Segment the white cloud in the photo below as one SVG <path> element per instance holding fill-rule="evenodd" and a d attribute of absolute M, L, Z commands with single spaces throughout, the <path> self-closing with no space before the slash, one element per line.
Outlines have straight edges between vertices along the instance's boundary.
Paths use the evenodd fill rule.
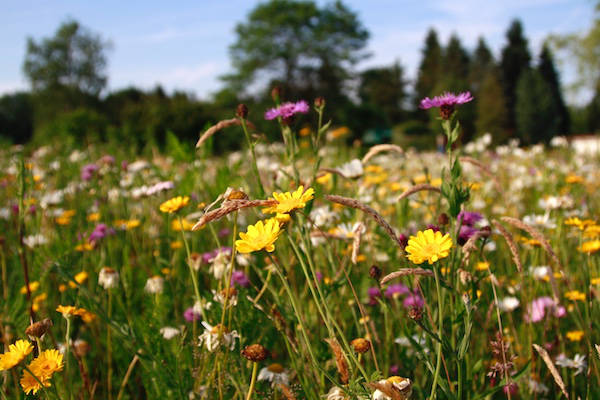
<path fill-rule="evenodd" d="M 0 81 L 0 95 L 16 92 L 16 91 L 27 90 L 28 88 L 24 81 L 16 80 L 14 81 Z"/>

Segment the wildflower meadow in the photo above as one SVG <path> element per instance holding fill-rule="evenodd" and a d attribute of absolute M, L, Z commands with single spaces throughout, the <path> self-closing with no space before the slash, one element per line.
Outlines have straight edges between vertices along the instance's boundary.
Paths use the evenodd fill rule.
<path fill-rule="evenodd" d="M 283 101 L 276 90 L 271 108 L 256 109 L 240 104 L 229 118 L 203 131 L 197 142 L 178 143 L 178 151 L 136 153 L 124 146 L 91 144 L 87 147 L 56 143 L 34 148 L 15 146 L 1 150 L 0 200 L 1 330 L 5 351 L 0 355 L 1 399 L 328 399 L 512 399 L 600 399 L 599 291 L 600 273 L 599 154 L 578 152 L 567 140 L 557 137 L 549 144 L 520 147 L 516 141 L 494 147 L 488 134 L 468 143 L 459 143 L 461 106 L 478 100 L 467 92 L 422 99 L 419 107 L 439 112 L 438 123 L 445 140 L 439 151 L 419 151 L 387 143 L 366 147 L 345 145 L 346 131 L 330 117 L 335 106 L 323 99 Z M 224 130 L 238 137 L 243 149 L 218 156 L 207 151 L 207 144 L 218 142 Z M 257 119 L 270 121 L 281 136 L 268 141 L 253 128 Z"/>

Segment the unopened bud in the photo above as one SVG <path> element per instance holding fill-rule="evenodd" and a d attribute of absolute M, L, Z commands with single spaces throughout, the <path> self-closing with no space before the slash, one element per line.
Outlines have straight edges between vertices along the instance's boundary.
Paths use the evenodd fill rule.
<path fill-rule="evenodd" d="M 483 238 L 489 238 L 491 234 L 491 227 L 489 226 L 485 226 L 480 229 L 480 233 L 481 232 Z"/>
<path fill-rule="evenodd" d="M 324 107 L 325 105 L 325 99 L 322 97 L 320 96 L 316 98 L 314 102 L 315 107 L 320 108 Z"/>
<path fill-rule="evenodd" d="M 438 221 L 437 219 L 438 225 L 444 226 L 447 225 L 449 221 L 449 217 L 448 216 L 446 213 L 441 213 L 438 217 Z"/>
<path fill-rule="evenodd" d="M 243 119 L 247 118 L 248 112 L 248 108 L 244 103 L 237 105 L 236 116 Z"/>
<path fill-rule="evenodd" d="M 370 277 L 377 281 L 381 278 L 382 272 L 380 268 L 376 265 L 372 265 L 369 270 L 369 273 Z"/>
<path fill-rule="evenodd" d="M 242 356 L 250 361 L 257 362 L 265 360 L 268 356 L 268 352 L 265 347 L 259 344 L 253 344 L 245 347 L 241 352 Z"/>
<path fill-rule="evenodd" d="M 280 101 L 282 94 L 282 88 L 279 86 L 275 86 L 272 90 L 271 92 L 271 96 L 273 100 L 273 101 L 278 102 Z"/>
<path fill-rule="evenodd" d="M 423 314 L 423 308 L 414 306 L 410 308 L 408 312 L 408 317 L 413 320 L 419 322 L 417 321 L 421 321 Z"/>

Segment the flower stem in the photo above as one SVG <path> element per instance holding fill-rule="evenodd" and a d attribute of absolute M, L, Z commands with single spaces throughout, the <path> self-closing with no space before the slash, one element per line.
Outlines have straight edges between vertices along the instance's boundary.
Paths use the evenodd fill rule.
<path fill-rule="evenodd" d="M 196 299 L 200 304 L 201 299 L 197 279 L 196 274 L 192 266 L 190 249 L 183 229 L 183 225 L 182 216 L 178 215 L 179 224 L 181 228 L 181 233 L 184 244 L 186 250 L 187 262 L 189 268 L 192 281 L 195 293 Z"/>
<path fill-rule="evenodd" d="M 443 300 L 441 294 L 441 290 L 439 280 L 439 273 L 438 268 L 433 267 L 435 280 L 437 296 L 438 300 L 438 337 L 442 338 L 443 324 Z M 441 365 L 442 347 L 442 343 L 438 341 L 436 348 L 437 358 L 436 363 L 436 367 L 431 391 L 430 396 L 430 400 L 434 399 L 436 396 L 436 389 Z"/>
<path fill-rule="evenodd" d="M 255 384 L 256 380 L 257 372 L 258 368 L 258 364 L 257 362 L 253 362 L 252 374 L 251 379 L 250 385 L 246 398 L 246 400 L 250 400 L 251 399 Z"/>
<path fill-rule="evenodd" d="M 65 348 L 66 348 L 65 353 L 65 375 L 68 381 L 70 379 L 69 372 L 69 367 L 70 363 L 69 362 L 70 344 L 71 318 L 70 316 L 66 318 L 66 323 Z M 67 398 L 71 400 L 71 385 L 67 384 Z M 41 355 L 41 348 L 39 351 Z"/>
<path fill-rule="evenodd" d="M 261 181 L 259 171 L 257 167 L 257 163 L 254 148 L 254 144 L 251 140 L 250 135 L 248 131 L 246 122 L 244 118 L 239 118 L 251 153 L 252 159 L 252 165 L 254 174 L 258 184 L 260 198 L 263 198 L 265 194 L 265 191 Z"/>

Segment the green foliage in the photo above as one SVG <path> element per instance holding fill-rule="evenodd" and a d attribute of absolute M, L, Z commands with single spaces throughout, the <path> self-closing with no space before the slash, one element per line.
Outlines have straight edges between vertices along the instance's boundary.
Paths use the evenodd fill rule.
<path fill-rule="evenodd" d="M 8 94 L 0 97 L 0 136 L 11 141 L 18 143 L 25 143 L 31 138 L 33 131 L 33 106 L 30 93 L 18 92 L 13 94 Z"/>
<path fill-rule="evenodd" d="M 483 78 L 477 97 L 476 108 L 477 118 L 475 123 L 477 135 L 481 135 L 487 132 L 491 133 L 495 143 L 501 143 L 505 137 L 504 130 L 507 114 L 505 97 L 497 68 L 490 68 Z"/>
<path fill-rule="evenodd" d="M 430 97 L 436 94 L 434 90 L 437 84 L 442 79 L 443 54 L 443 50 L 439 43 L 437 33 L 434 29 L 430 29 L 425 40 L 425 45 L 422 51 L 422 57 L 418 72 L 417 79 L 415 85 L 415 106 L 417 106 L 423 97 Z"/>
<path fill-rule="evenodd" d="M 403 148 L 413 147 L 419 150 L 429 150 L 435 148 L 436 144 L 436 140 L 432 130 L 429 127 L 429 125 L 419 120 L 409 120 L 395 126 L 392 131 L 392 143 L 396 144 Z"/>
<path fill-rule="evenodd" d="M 552 89 L 544 80 L 539 72 L 535 70 L 529 70 L 522 75 L 518 83 L 516 93 L 516 120 L 518 136 L 524 144 L 531 144 L 541 142 L 548 142 L 552 137 L 558 133 L 559 125 L 560 121 L 557 107 L 553 97 Z"/>
<path fill-rule="evenodd" d="M 559 75 L 554 64 L 554 60 L 551 52 L 548 46 L 544 45 L 541 52 L 537 68 L 540 74 L 549 87 L 552 93 L 552 99 L 554 102 L 558 120 L 558 133 L 563 135 L 569 133 L 570 126 L 569 115 L 562 93 L 561 87 L 560 86 Z"/>
<path fill-rule="evenodd" d="M 108 125 L 108 121 L 105 116 L 93 110 L 83 108 L 64 113 L 58 116 L 52 121 L 35 132 L 34 140 L 39 143 L 46 143 L 49 138 L 64 140 L 70 143 L 79 143 L 89 141 L 99 141 L 105 139 L 106 130 Z"/>
<path fill-rule="evenodd" d="M 378 108 L 385 113 L 386 118 L 386 122 L 392 125 L 401 121 L 405 113 L 403 109 L 403 104 L 407 98 L 406 87 L 407 83 L 403 76 L 403 69 L 397 61 L 395 64 L 389 67 L 374 68 L 364 71 L 361 75 L 361 79 L 358 93 L 362 103 L 372 105 Z"/>

